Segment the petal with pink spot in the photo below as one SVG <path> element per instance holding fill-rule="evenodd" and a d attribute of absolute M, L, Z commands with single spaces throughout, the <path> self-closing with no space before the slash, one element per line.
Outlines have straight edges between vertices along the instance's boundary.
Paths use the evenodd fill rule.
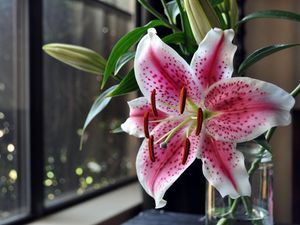
<path fill-rule="evenodd" d="M 134 64 L 135 76 L 140 89 L 144 96 L 148 99 L 150 98 L 152 90 L 156 89 L 156 94 L 157 108 L 165 112 L 171 113 L 178 112 L 180 90 L 185 86 L 187 90 L 187 96 L 194 102 L 199 101 L 200 97 L 200 91 L 198 82 L 191 69 L 184 59 L 174 50 L 167 45 L 157 36 L 154 28 L 151 28 L 138 44 Z"/>
<path fill-rule="evenodd" d="M 149 131 L 153 130 L 154 128 L 158 123 L 159 122 L 155 122 L 155 121 L 163 119 L 167 117 L 168 116 L 164 113 L 158 110 L 158 115 L 159 116 L 155 117 L 152 111 L 150 103 L 149 103 L 145 97 L 141 97 L 139 98 L 138 98 L 128 102 L 128 103 L 130 110 L 129 117 L 121 126 L 122 130 L 126 132 L 131 135 L 133 135 L 137 137 L 144 137 L 144 116 L 145 112 L 149 112 L 149 124 L 148 122 Z"/>
<path fill-rule="evenodd" d="M 189 137 L 191 145 L 186 163 L 183 166 L 182 159 L 184 150 L 185 136 L 185 126 L 182 129 L 178 130 L 165 149 L 160 147 L 160 143 L 156 143 L 154 146 L 155 158 L 155 162 L 152 162 L 149 157 L 147 140 L 145 139 L 140 148 L 137 156 L 136 163 L 137 173 L 139 181 L 147 193 L 155 199 L 156 209 L 165 206 L 166 202 L 163 198 L 164 194 L 168 189 L 190 165 L 196 158 L 199 141 L 199 137 L 193 136 Z M 181 121 L 175 122 L 165 122 L 158 125 L 152 132 L 154 136 L 154 142 L 160 138 L 163 135 L 179 124 Z"/>
<path fill-rule="evenodd" d="M 243 154 L 235 149 L 235 144 L 228 142 L 217 141 L 207 135 L 206 135 L 202 142 L 200 156 L 202 160 L 203 164 L 203 173 L 206 178 L 209 182 L 212 185 L 219 191 L 222 197 L 228 195 L 232 198 L 235 199 L 241 196 L 251 196 L 251 188 L 249 180 L 249 176 L 246 170 L 244 163 L 244 159 Z"/>
<path fill-rule="evenodd" d="M 227 30 L 223 31 L 220 29 L 216 28 L 209 31 L 203 41 L 199 45 L 198 49 L 195 53 L 191 62 L 191 67 L 199 80 L 201 86 L 201 90 L 206 90 L 209 86 L 218 81 L 224 79 L 230 78 L 233 72 L 233 59 L 235 52 L 237 48 L 232 42 L 234 35 L 234 30 Z"/>
<path fill-rule="evenodd" d="M 262 134 L 272 127 L 287 125 L 291 122 L 290 110 L 293 106 L 295 102 L 293 97 L 282 89 L 272 84 L 254 79 L 248 78 L 234 78 L 217 82 L 209 88 L 208 92 L 205 98 L 205 107 L 210 111 L 217 112 L 218 114 L 206 120 L 206 131 L 217 140 L 240 142 L 251 140 Z"/>

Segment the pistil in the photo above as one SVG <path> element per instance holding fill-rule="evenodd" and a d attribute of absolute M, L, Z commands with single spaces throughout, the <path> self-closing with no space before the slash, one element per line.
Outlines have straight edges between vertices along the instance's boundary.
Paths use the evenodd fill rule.
<path fill-rule="evenodd" d="M 187 93 L 187 92 L 185 87 L 182 87 L 180 94 L 179 110 L 179 111 L 181 115 L 184 111 L 186 103 Z"/>
<path fill-rule="evenodd" d="M 197 124 L 195 134 L 198 136 L 200 134 L 202 126 L 203 120 L 203 112 L 201 108 L 198 108 L 197 115 Z"/>
<path fill-rule="evenodd" d="M 167 146 L 167 144 L 179 129 L 181 128 L 189 122 L 191 121 L 191 118 L 187 118 L 170 131 L 168 132 L 168 136 L 166 138 L 160 145 L 161 147 L 166 148 Z"/>
<path fill-rule="evenodd" d="M 148 149 L 150 160 L 153 162 L 155 162 L 154 145 L 154 138 L 152 134 L 147 140 L 148 140 Z"/>
<path fill-rule="evenodd" d="M 149 125 L 148 127 L 149 121 L 149 112 L 145 112 L 144 115 L 144 133 L 146 138 L 149 138 Z"/>
<path fill-rule="evenodd" d="M 187 137 L 185 140 L 184 146 L 184 150 L 182 160 L 182 164 L 183 166 L 186 162 L 187 161 L 190 149 L 190 141 Z"/>
<path fill-rule="evenodd" d="M 157 109 L 156 106 L 156 91 L 154 88 L 151 93 L 151 97 L 150 100 L 152 111 L 155 117 L 159 116 L 158 115 Z"/>

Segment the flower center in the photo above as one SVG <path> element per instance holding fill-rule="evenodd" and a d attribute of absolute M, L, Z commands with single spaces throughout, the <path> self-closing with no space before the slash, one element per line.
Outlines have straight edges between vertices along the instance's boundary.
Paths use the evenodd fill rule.
<path fill-rule="evenodd" d="M 163 135 L 157 140 L 154 143 L 154 136 L 149 134 L 149 112 L 144 113 L 144 130 L 145 138 L 147 138 L 148 143 L 148 147 L 149 157 L 152 162 L 155 162 L 154 145 L 160 143 L 160 148 L 167 148 L 169 142 L 174 136 L 177 132 L 179 130 L 185 126 L 189 123 L 194 120 L 196 122 L 188 127 L 186 136 L 185 140 L 183 144 L 183 149 L 182 164 L 185 164 L 188 158 L 191 143 L 188 137 L 193 132 L 189 130 L 191 128 L 195 131 L 195 135 L 198 136 L 200 135 L 203 121 L 208 116 L 206 110 L 204 113 L 201 108 L 197 108 L 197 111 L 195 112 L 194 108 L 188 112 L 184 114 L 187 100 L 187 90 L 183 86 L 180 92 L 179 107 L 179 113 L 185 115 L 181 115 L 177 117 L 169 117 L 165 119 L 152 121 L 153 122 L 173 120 L 185 118 L 184 120 L 171 130 Z M 158 117 L 158 112 L 156 106 L 156 89 L 152 90 L 150 99 L 151 107 L 152 112 L 155 117 Z"/>

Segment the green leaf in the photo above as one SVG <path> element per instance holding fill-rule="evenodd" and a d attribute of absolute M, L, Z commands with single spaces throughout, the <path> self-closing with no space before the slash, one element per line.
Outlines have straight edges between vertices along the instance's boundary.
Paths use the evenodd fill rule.
<path fill-rule="evenodd" d="M 83 127 L 83 132 L 86 128 L 95 117 L 96 116 L 107 106 L 111 99 L 112 98 L 107 95 L 118 87 L 116 86 L 118 85 L 114 85 L 100 94 L 96 99 L 93 104 L 87 116 Z"/>
<path fill-rule="evenodd" d="M 109 93 L 114 90 L 117 86 L 118 85 L 114 85 L 100 94 L 96 99 L 93 104 L 87 116 L 83 127 L 81 131 L 80 130 L 81 135 L 80 144 L 80 150 L 82 149 L 83 141 L 84 134 L 85 130 L 92 120 L 108 105 L 112 98 L 113 97 L 109 97 L 108 94 Z"/>
<path fill-rule="evenodd" d="M 271 45 L 257 50 L 251 54 L 243 61 L 239 67 L 238 71 L 238 75 L 242 75 L 245 71 L 247 69 L 252 65 L 258 61 L 266 57 L 267 56 L 282 50 L 300 45 L 300 44 L 280 44 L 276 45 Z"/>
<path fill-rule="evenodd" d="M 264 136 L 265 135 L 262 135 L 253 140 L 255 142 L 265 149 L 270 152 L 272 152 L 272 150 L 271 146 Z"/>
<path fill-rule="evenodd" d="M 135 57 L 135 52 L 128 52 L 124 54 L 118 59 L 118 61 L 116 63 L 114 74 L 114 75 L 118 74 L 118 73 L 123 66 Z"/>
<path fill-rule="evenodd" d="M 223 0 L 210 0 L 212 6 L 214 7 L 218 5 L 219 4 L 223 3 L 225 1 Z"/>
<path fill-rule="evenodd" d="M 117 134 L 115 133 L 120 133 L 124 132 L 122 128 L 119 126 L 119 127 L 113 129 L 112 128 L 111 133 Z"/>
<path fill-rule="evenodd" d="M 178 29 L 175 25 L 175 27 L 171 24 L 169 22 L 166 18 L 162 15 L 154 8 L 145 0 L 138 0 L 138 1 L 143 7 L 145 9 L 153 15 L 163 23 L 164 23 L 164 25 L 170 28 L 174 29 Z"/>
<path fill-rule="evenodd" d="M 179 9 L 178 5 L 176 1 L 177 0 L 173 0 L 171 1 L 166 3 L 166 7 L 170 18 L 172 20 L 173 24 L 176 24 L 176 19 L 180 12 Z"/>
<path fill-rule="evenodd" d="M 94 51 L 90 49 L 74 45 L 65 44 L 59 43 L 50 43 L 52 44 L 47 44 L 43 46 L 43 50 L 49 55 L 60 61 L 73 67 L 86 72 L 93 73 L 98 75 L 102 73 L 103 73 L 104 69 L 105 69 L 106 61 L 103 57 Z"/>
<path fill-rule="evenodd" d="M 180 44 L 178 43 L 183 44 L 185 41 L 185 36 L 183 32 L 177 32 L 166 36 L 163 38 L 161 39 L 167 44 Z"/>
<path fill-rule="evenodd" d="M 108 95 L 110 97 L 118 96 L 126 94 L 130 92 L 138 90 L 138 88 L 139 88 L 135 78 L 134 72 L 133 68 L 124 78 L 115 89 L 111 91 Z"/>
<path fill-rule="evenodd" d="M 108 79 L 115 69 L 116 64 L 119 58 L 125 53 L 129 50 L 129 48 L 136 44 L 149 28 L 154 27 L 160 26 L 164 26 L 166 24 L 159 20 L 154 20 L 145 25 L 146 26 L 136 28 L 122 37 L 115 45 L 112 50 L 108 59 L 105 69 L 101 86 L 101 89 L 103 89 Z"/>
<path fill-rule="evenodd" d="M 239 21 L 238 25 L 254 19 L 268 18 L 277 19 L 282 19 L 296 21 L 300 22 L 300 16 L 299 14 L 287 11 L 277 10 L 267 10 L 265 11 L 260 11 L 252 13 L 246 16 L 240 21 Z"/>

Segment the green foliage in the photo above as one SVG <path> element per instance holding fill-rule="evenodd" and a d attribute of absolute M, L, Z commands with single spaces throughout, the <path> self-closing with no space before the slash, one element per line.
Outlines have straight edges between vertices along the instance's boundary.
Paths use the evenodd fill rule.
<path fill-rule="evenodd" d="M 184 53 L 189 54 L 193 54 L 196 48 L 193 46 L 197 46 L 197 44 L 192 31 L 188 17 L 186 11 L 183 7 L 181 3 L 181 0 L 176 0 L 180 12 L 181 24 L 182 30 L 184 34 L 184 41 L 182 47 L 184 49 Z"/>
<path fill-rule="evenodd" d="M 94 118 L 108 105 L 111 100 L 111 97 L 106 96 L 111 92 L 117 88 L 117 85 L 114 85 L 100 94 L 96 99 L 93 104 L 87 116 L 83 127 L 83 131 L 81 132 L 84 132 L 87 127 Z"/>
<path fill-rule="evenodd" d="M 116 88 L 109 93 L 108 94 L 107 96 L 111 97 L 123 95 L 133 91 L 139 90 L 137 89 L 139 88 L 135 78 L 134 71 L 133 69 L 132 69 L 117 86 Z"/>
<path fill-rule="evenodd" d="M 183 32 L 175 32 L 177 33 L 173 33 L 164 37 L 163 39 L 162 37 L 163 42 L 165 42 L 167 44 L 183 44 L 185 41 L 185 36 Z"/>
<path fill-rule="evenodd" d="M 267 139 L 266 139 L 265 135 L 262 135 L 258 137 L 253 140 L 253 141 L 259 145 L 263 148 L 271 153 L 272 151 L 271 146 Z"/>
<path fill-rule="evenodd" d="M 116 64 L 121 56 L 127 52 L 134 45 L 139 41 L 142 36 L 146 33 L 149 28 L 154 27 L 161 26 L 165 26 L 165 23 L 159 20 L 154 20 L 145 25 L 146 26 L 136 28 L 125 35 L 116 43 L 112 50 L 107 62 L 105 69 L 101 86 L 101 89 L 103 89 L 107 81 L 111 75 L 114 71 L 115 70 Z"/>
<path fill-rule="evenodd" d="M 52 44 L 47 44 L 43 46 L 43 50 L 49 55 L 62 62 L 80 70 L 91 73 L 96 74 L 102 74 L 105 68 L 106 64 L 106 60 L 100 55 L 94 51 L 90 49 L 74 45 L 58 43 L 50 43 Z"/>
<path fill-rule="evenodd" d="M 119 58 L 117 62 L 116 63 L 115 68 L 114 75 L 117 75 L 121 68 L 131 60 L 135 57 L 135 52 L 127 52 L 125 53 L 121 56 Z"/>
<path fill-rule="evenodd" d="M 260 11 L 252 13 L 244 17 L 238 24 L 241 24 L 247 22 L 251 20 L 265 18 L 278 19 L 282 19 L 294 21 L 300 22 L 300 16 L 299 14 L 287 11 L 277 10 L 267 10 L 265 11 Z"/>
<path fill-rule="evenodd" d="M 153 15 L 164 24 L 164 26 L 171 28 L 173 28 L 173 29 L 178 31 L 179 29 L 168 21 L 163 15 L 162 15 L 154 8 L 145 0 L 138 0 L 138 1 L 143 7 L 145 9 Z"/>
<path fill-rule="evenodd" d="M 174 25 L 176 25 L 176 19 L 177 17 L 180 13 L 179 8 L 177 4 L 176 0 L 173 0 L 166 3 L 164 2 L 166 1 L 162 0 L 161 1 L 164 7 L 164 11 L 168 18 L 170 23 Z"/>
<path fill-rule="evenodd" d="M 252 65 L 265 57 L 282 50 L 300 45 L 298 44 L 279 44 L 277 45 L 271 45 L 257 50 L 251 54 L 243 61 L 239 67 L 238 71 L 238 75 L 243 75 L 246 70 L 247 69 Z"/>

